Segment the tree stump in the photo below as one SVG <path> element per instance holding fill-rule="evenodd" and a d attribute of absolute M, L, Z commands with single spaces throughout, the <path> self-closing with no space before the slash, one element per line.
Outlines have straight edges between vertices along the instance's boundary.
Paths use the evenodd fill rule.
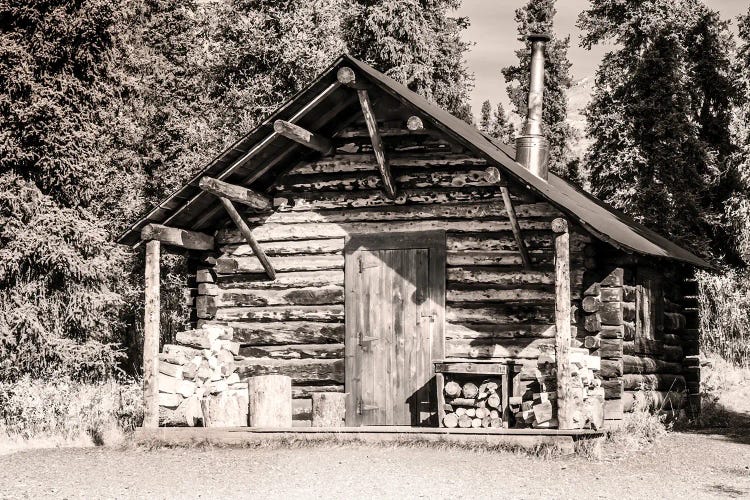
<path fill-rule="evenodd" d="M 345 405 L 346 397 L 346 393 L 312 393 L 312 427 L 339 427 L 344 426 L 346 410 Z"/>
<path fill-rule="evenodd" d="M 292 401 L 291 378 L 283 375 L 263 375 L 248 378 L 249 404 L 249 426 L 257 427 L 292 428 Z"/>

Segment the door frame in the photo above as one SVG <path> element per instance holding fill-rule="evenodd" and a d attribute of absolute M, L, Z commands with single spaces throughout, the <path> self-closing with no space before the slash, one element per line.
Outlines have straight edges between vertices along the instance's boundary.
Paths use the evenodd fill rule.
<path fill-rule="evenodd" d="M 431 347 L 431 361 L 444 358 L 445 348 L 445 321 L 446 275 L 446 234 L 444 230 L 430 231 L 370 233 L 364 234 L 350 234 L 345 238 L 344 253 L 345 261 L 344 265 L 345 277 L 344 281 L 345 301 L 345 381 L 346 403 L 346 426 L 357 426 L 362 423 L 356 407 L 355 392 L 355 377 L 358 377 L 357 351 L 358 345 L 350 340 L 356 337 L 354 316 L 356 312 L 357 303 L 355 299 L 357 292 L 355 286 L 357 265 L 355 257 L 357 251 L 362 250 L 371 251 L 384 250 L 429 249 L 428 274 L 428 291 L 430 299 L 433 303 L 435 318 L 431 325 L 430 337 Z"/>

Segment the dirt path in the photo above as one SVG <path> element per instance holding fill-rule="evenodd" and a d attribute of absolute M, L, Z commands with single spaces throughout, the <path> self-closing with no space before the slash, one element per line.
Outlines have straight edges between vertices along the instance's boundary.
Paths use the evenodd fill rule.
<path fill-rule="evenodd" d="M 274 497 L 279 498 L 503 498 L 729 498 L 750 497 L 750 429 L 744 434 L 673 434 L 643 456 L 596 461 L 581 458 L 543 459 L 515 454 L 421 448 L 341 447 L 313 447 L 298 449 L 164 449 L 156 450 L 91 448 L 29 451 L 0 457 L 0 497 L 5 498 L 92 498 L 176 498 Z"/>

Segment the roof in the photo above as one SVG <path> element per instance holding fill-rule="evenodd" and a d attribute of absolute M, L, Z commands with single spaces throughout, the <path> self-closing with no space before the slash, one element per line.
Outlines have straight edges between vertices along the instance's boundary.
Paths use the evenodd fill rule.
<path fill-rule="evenodd" d="M 213 160 L 183 187 L 138 221 L 118 239 L 119 243 L 134 245 L 140 241 L 140 229 L 150 223 L 167 224 L 188 229 L 200 229 L 209 217 L 206 212 L 217 205 L 211 195 L 202 192 L 198 185 L 200 178 L 206 175 L 249 185 L 267 175 L 295 145 L 273 132 L 273 122 L 280 118 L 319 131 L 327 125 L 352 102 L 347 100 L 353 94 L 347 89 L 342 89 L 336 78 L 338 68 L 345 65 L 358 69 L 370 82 L 395 98 L 416 109 L 435 126 L 465 146 L 492 161 L 502 170 L 546 199 L 563 212 L 567 214 L 598 238 L 626 251 L 651 256 L 676 260 L 702 267 L 712 267 L 708 262 L 639 223 L 551 172 L 547 180 L 539 178 L 515 161 L 513 148 L 499 143 L 484 135 L 473 126 L 443 110 L 389 77 L 349 55 L 342 55 L 312 83 L 280 108 L 257 127 Z"/>

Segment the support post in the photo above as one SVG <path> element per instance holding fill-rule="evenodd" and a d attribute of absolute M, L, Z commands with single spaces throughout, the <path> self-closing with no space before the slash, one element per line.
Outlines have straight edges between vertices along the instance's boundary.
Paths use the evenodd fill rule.
<path fill-rule="evenodd" d="M 160 334 L 160 240 L 149 240 L 146 244 L 145 267 L 145 300 L 144 323 L 143 368 L 143 380 L 144 416 L 143 427 L 153 428 L 158 427 L 159 421 L 158 394 L 158 361 Z"/>
<path fill-rule="evenodd" d="M 267 256 L 254 237 L 250 228 L 229 199 L 220 196 L 220 199 L 230 217 L 249 245 L 260 262 L 270 279 L 274 280 L 276 276 L 275 271 Z"/>
<path fill-rule="evenodd" d="M 347 67 L 343 67 L 338 70 L 337 77 L 339 82 L 348 87 L 356 89 L 362 110 L 371 140 L 373 150 L 382 179 L 385 191 L 389 197 L 394 198 L 396 193 L 396 187 L 384 149 L 383 143 L 378 128 L 376 117 L 366 88 L 356 82 L 356 75 L 352 69 Z"/>
<path fill-rule="evenodd" d="M 555 313 L 556 335 L 555 339 L 558 415 L 559 429 L 565 430 L 574 429 L 573 417 L 575 409 L 575 403 L 571 378 L 570 354 L 571 334 L 571 307 L 570 274 L 569 230 L 567 220 L 560 218 L 552 220 L 552 230 L 555 234 L 554 238 L 555 254 Z"/>

